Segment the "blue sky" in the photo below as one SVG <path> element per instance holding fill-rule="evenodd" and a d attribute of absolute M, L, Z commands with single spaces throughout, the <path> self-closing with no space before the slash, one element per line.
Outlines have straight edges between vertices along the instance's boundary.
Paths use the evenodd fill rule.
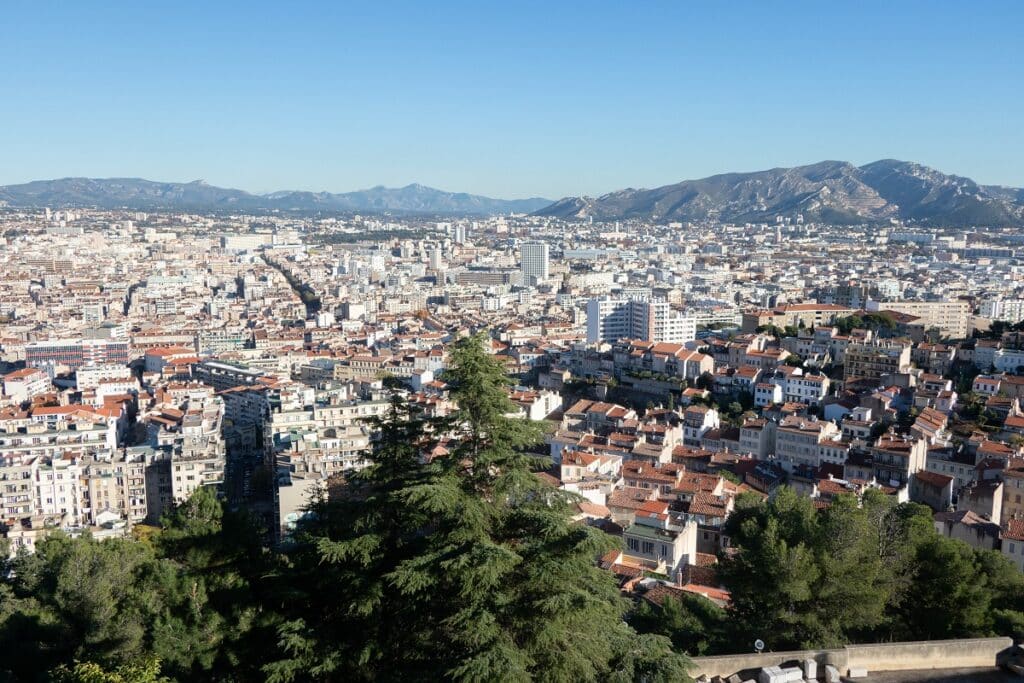
<path fill-rule="evenodd" d="M 179 181 L 197 180 L 255 191 L 298 189 L 341 191 L 417 182 L 446 189 L 509 197 L 597 194 L 628 186 L 650 187 L 715 173 L 841 159 L 862 163 L 888 157 L 918 161 L 983 182 L 1024 186 L 1024 3 L 1020 2 L 651 2 L 256 2 L 75 2 L 5 0 L 0 9 L 0 184 L 71 175 L 130 176 Z"/>

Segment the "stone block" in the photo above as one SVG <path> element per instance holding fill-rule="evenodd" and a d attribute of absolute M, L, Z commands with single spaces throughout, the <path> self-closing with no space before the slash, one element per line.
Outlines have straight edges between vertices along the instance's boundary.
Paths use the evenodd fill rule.
<path fill-rule="evenodd" d="M 785 678 L 783 679 L 788 683 L 795 683 L 803 680 L 803 672 L 799 667 L 783 668 L 781 671 Z"/>

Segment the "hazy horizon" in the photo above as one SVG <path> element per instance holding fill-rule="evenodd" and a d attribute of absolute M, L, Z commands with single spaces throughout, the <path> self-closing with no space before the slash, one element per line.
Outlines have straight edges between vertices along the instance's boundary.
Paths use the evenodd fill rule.
<path fill-rule="evenodd" d="M 535 195 L 525 196 L 492 194 L 484 195 L 455 188 L 441 187 L 429 182 L 413 181 L 399 185 L 391 185 L 380 183 L 368 184 L 359 187 L 345 188 L 282 187 L 263 190 L 255 190 L 230 184 L 212 182 L 205 178 L 179 179 L 158 178 L 127 174 L 106 176 L 56 176 L 49 178 L 38 178 L 4 185 L 17 185 L 80 178 L 86 178 L 92 180 L 139 180 L 162 183 L 187 184 L 197 182 L 224 189 L 244 191 L 254 195 L 264 195 L 283 192 L 301 192 L 343 194 L 369 191 L 377 188 L 400 189 L 410 186 L 419 186 L 454 194 L 469 194 L 504 199 L 549 199 L 554 201 L 568 196 Z M 787 167 L 773 166 L 759 169 L 741 169 L 672 180 L 655 185 L 643 187 L 620 187 L 600 193 L 582 193 L 582 196 L 597 196 L 623 189 L 652 189 L 687 181 L 704 179 L 715 175 L 735 173 L 741 174 L 762 172 Z M 797 164 L 797 168 L 827 161 L 850 161 L 835 159 L 822 160 Z M 954 170 L 931 167 L 935 170 L 951 175 L 964 176 Z M 1010 187 L 1014 186 L 997 183 L 979 183 L 983 185 Z M 856 166 L 861 166 L 883 159 L 876 159 L 865 163 L 849 162 Z M 896 161 L 920 163 L 915 160 L 900 159 Z"/>

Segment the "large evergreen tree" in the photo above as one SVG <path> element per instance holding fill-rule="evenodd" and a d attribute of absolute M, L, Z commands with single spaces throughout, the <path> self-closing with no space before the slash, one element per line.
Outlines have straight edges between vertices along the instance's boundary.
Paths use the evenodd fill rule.
<path fill-rule="evenodd" d="M 407 490 L 427 480 L 428 472 L 420 457 L 431 442 L 431 433 L 444 429 L 443 421 L 425 419 L 421 411 L 404 399 L 399 382 L 387 377 L 384 381 L 391 394 L 385 416 L 368 420 L 370 430 L 376 433 L 371 466 L 349 475 L 343 485 L 334 489 L 329 502 L 321 496 L 310 505 L 310 515 L 297 534 L 294 548 L 289 552 L 291 565 L 281 578 L 283 610 L 288 619 L 280 629 L 282 657 L 265 667 L 271 681 L 290 681 L 310 676 L 325 680 L 413 679 L 427 676 L 434 663 L 430 642 L 424 639 L 424 623 L 429 623 L 430 616 L 417 614 L 395 589 L 390 577 L 400 562 L 423 552 L 431 518 L 424 509 L 406 504 Z"/>
<path fill-rule="evenodd" d="M 477 334 L 455 344 L 445 376 L 459 410 L 442 425 L 425 422 L 395 393 L 375 451 L 373 466 L 350 481 L 341 497 L 315 507 L 315 521 L 310 525 L 301 561 L 318 569 L 319 577 L 308 576 L 316 594 L 308 595 L 317 619 L 293 619 L 281 632 L 287 656 L 266 669 L 273 680 L 294 680 L 307 670 L 320 677 L 419 680 L 509 681 L 678 680 L 684 675 L 684 660 L 670 650 L 667 640 L 653 636 L 640 637 L 622 621 L 625 605 L 611 576 L 596 567 L 595 559 L 614 544 L 604 532 L 572 522 L 572 498 L 535 476 L 544 461 L 528 451 L 542 439 L 537 425 L 515 416 L 503 366 L 485 351 L 485 337 Z M 436 437 L 444 436 L 444 449 L 428 449 Z M 419 455 L 429 450 L 434 455 L 427 463 Z"/>

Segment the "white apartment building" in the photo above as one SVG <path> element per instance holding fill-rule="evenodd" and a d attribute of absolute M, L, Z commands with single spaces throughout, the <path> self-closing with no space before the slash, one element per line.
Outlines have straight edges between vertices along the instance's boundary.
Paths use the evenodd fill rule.
<path fill-rule="evenodd" d="M 634 339 L 682 344 L 696 339 L 696 319 L 678 314 L 672 310 L 668 302 L 656 300 L 652 301 L 639 297 L 601 297 L 588 300 L 587 308 L 587 343 L 612 343 L 621 339 Z"/>
<path fill-rule="evenodd" d="M 983 301 L 980 306 L 980 315 L 990 319 L 1014 323 L 1024 320 L 1024 299 L 1004 299 L 994 298 Z"/>
<path fill-rule="evenodd" d="M 549 276 L 549 248 L 546 243 L 538 242 L 526 242 L 521 245 L 521 266 L 524 283 L 529 284 L 536 282 L 547 280 Z"/>
<path fill-rule="evenodd" d="M 997 373 L 1016 373 L 1018 368 L 1024 365 L 1024 349 L 1001 348 L 1001 345 L 997 346 L 979 344 L 975 352 L 974 361 L 975 365 L 984 371 L 994 368 Z M 994 389 L 984 393 L 997 393 L 999 383 L 996 379 Z M 979 388 L 984 388 L 984 379 L 982 379 Z"/>
<path fill-rule="evenodd" d="M 970 305 L 964 301 L 909 301 L 905 300 L 893 301 L 880 301 L 868 300 L 866 310 L 870 312 L 893 311 L 919 318 L 919 324 L 926 330 L 933 328 L 939 329 L 942 335 L 956 339 L 967 337 L 968 327 L 968 319 L 971 313 Z"/>
<path fill-rule="evenodd" d="M 67 367 L 75 371 L 82 366 L 111 363 L 127 364 L 130 358 L 130 344 L 128 340 L 111 338 L 107 339 L 81 338 L 77 339 L 62 339 L 31 342 L 25 345 L 26 366 L 37 367 L 52 373 L 57 367 Z"/>
<path fill-rule="evenodd" d="M 777 426 L 775 422 L 760 418 L 754 418 L 745 420 L 740 429 L 740 452 L 747 453 L 760 460 L 764 460 L 775 451 L 776 430 Z"/>
<path fill-rule="evenodd" d="M 41 394 L 45 393 L 51 389 L 50 377 L 42 371 L 31 367 L 15 371 L 3 376 L 3 395 L 12 401 L 19 404 Z"/>
<path fill-rule="evenodd" d="M 822 452 L 820 445 L 823 441 L 839 438 L 839 429 L 831 421 L 811 420 L 797 416 L 786 417 L 779 425 L 776 434 L 776 455 L 782 460 L 798 465 L 817 467 L 821 464 Z"/>
<path fill-rule="evenodd" d="M 128 380 L 132 378 L 132 370 L 128 365 L 120 364 L 100 364 L 84 366 L 78 369 L 75 375 L 77 389 L 81 390 L 94 389 L 98 388 L 102 382 L 113 380 Z"/>
<path fill-rule="evenodd" d="M 81 479 L 81 469 L 77 461 L 64 458 L 54 458 L 44 462 L 38 462 L 34 470 L 35 501 L 36 505 L 35 514 L 46 515 L 69 515 L 75 522 L 80 519 L 83 505 Z"/>
<path fill-rule="evenodd" d="M 680 569 L 695 561 L 698 526 L 696 520 L 689 516 L 671 517 L 668 504 L 658 501 L 645 502 L 636 512 L 635 521 L 623 532 L 624 556 L 634 563 L 651 570 L 664 573 L 673 579 L 677 578 Z"/>
<path fill-rule="evenodd" d="M 685 445 L 693 447 L 701 447 L 701 440 L 707 432 L 720 427 L 720 420 L 717 410 L 704 406 L 695 405 L 687 408 L 683 415 L 683 441 Z"/>
<path fill-rule="evenodd" d="M 802 403 L 808 405 L 818 405 L 828 394 L 830 383 L 829 379 L 826 375 L 812 374 L 805 375 L 798 369 L 791 374 L 777 376 L 770 381 L 782 390 L 782 401 Z"/>

